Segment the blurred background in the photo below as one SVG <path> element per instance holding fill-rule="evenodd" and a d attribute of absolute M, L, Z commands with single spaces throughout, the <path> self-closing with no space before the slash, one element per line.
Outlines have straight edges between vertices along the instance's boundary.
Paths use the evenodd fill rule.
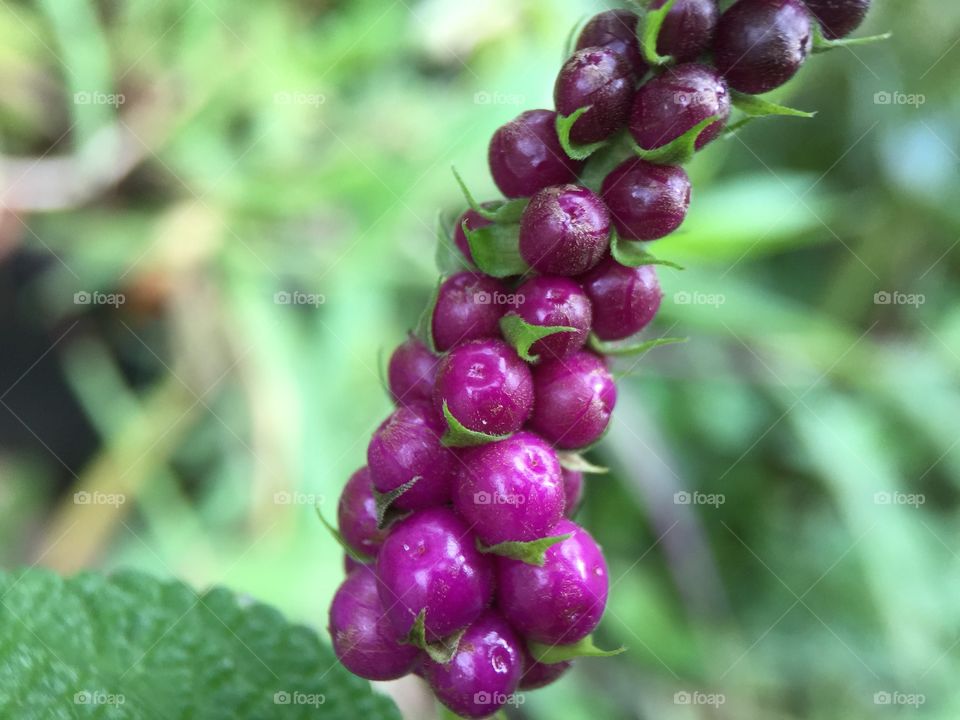
<path fill-rule="evenodd" d="M 341 553 L 314 516 L 314 502 L 332 519 L 342 484 L 364 461 L 367 438 L 391 407 L 379 377 L 386 355 L 416 322 L 434 284 L 435 213 L 464 205 L 449 169 L 454 163 L 480 198 L 496 196 L 484 162 L 492 130 L 524 109 L 549 106 L 565 39 L 577 20 L 611 6 L 585 0 L 277 0 L 268 3 L 219 0 L 9 0 L 0 4 L 0 496 L 0 566 L 44 565 L 68 574 L 81 568 L 131 566 L 246 592 L 321 630 L 329 601 L 342 576 Z M 656 252 L 689 268 L 658 270 L 667 296 L 654 334 L 692 338 L 625 364 L 615 427 L 593 458 L 613 471 L 590 479 L 581 517 L 607 551 L 613 588 L 598 643 L 630 649 L 615 659 L 582 661 L 565 680 L 508 710 L 514 718 L 784 719 L 960 716 L 956 679 L 960 666 L 960 310 L 959 299 L 960 5 L 934 0 L 879 2 L 860 34 L 894 30 L 891 42 L 818 56 L 773 99 L 819 113 L 814 120 L 760 120 L 700 154 L 690 168 L 696 189 L 683 231 L 656 244 Z M 417 686 L 389 688 L 411 709 Z"/>

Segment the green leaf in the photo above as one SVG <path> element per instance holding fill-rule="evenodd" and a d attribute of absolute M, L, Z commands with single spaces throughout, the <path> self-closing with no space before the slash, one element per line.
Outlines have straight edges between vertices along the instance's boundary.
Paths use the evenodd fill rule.
<path fill-rule="evenodd" d="M 378 529 L 384 529 L 397 520 L 407 516 L 409 512 L 403 511 L 399 511 L 392 507 L 394 502 L 401 496 L 411 489 L 422 477 L 416 476 L 409 481 L 398 487 L 386 493 L 381 493 L 374 489 L 373 496 L 375 500 L 376 506 L 377 525 Z"/>
<path fill-rule="evenodd" d="M 445 447 L 472 447 L 507 439 L 511 434 L 499 435 L 488 434 L 468 429 L 458 421 L 449 409 L 446 401 L 444 401 L 443 412 L 448 428 L 441 441 Z"/>
<path fill-rule="evenodd" d="M 457 217 L 451 217 L 449 213 L 438 212 L 436 223 L 436 233 L 437 241 L 435 257 L 437 268 L 442 275 L 449 276 L 461 271 L 474 269 L 473 266 L 460 250 L 454 239 L 454 228 Z"/>
<path fill-rule="evenodd" d="M 558 113 L 556 119 L 556 128 L 559 140 L 564 151 L 573 160 L 584 160 L 590 157 L 594 152 L 607 145 L 609 141 L 605 140 L 585 145 L 574 143 L 570 137 L 574 123 L 593 106 L 586 106 L 578 109 L 568 116 L 564 116 Z"/>
<path fill-rule="evenodd" d="M 596 465 L 584 458 L 581 452 L 561 451 L 557 453 L 561 466 L 568 470 L 591 474 L 608 474 L 609 468 Z"/>
<path fill-rule="evenodd" d="M 838 48 L 869 45 L 889 40 L 893 35 L 892 31 L 876 35 L 854 38 L 827 39 L 824 36 L 819 22 L 813 22 L 814 28 L 814 35 L 812 52 L 816 54 L 827 52 Z"/>
<path fill-rule="evenodd" d="M 666 145 L 650 150 L 643 149 L 633 141 L 632 148 L 637 156 L 646 161 L 657 164 L 674 165 L 683 165 L 690 161 L 696 153 L 696 142 L 701 132 L 720 118 L 717 114 L 705 119 L 689 130 Z"/>
<path fill-rule="evenodd" d="M 588 345 L 597 353 L 610 356 L 629 356 L 643 354 L 656 347 L 688 342 L 689 338 L 660 338 L 636 342 L 603 342 L 592 333 Z"/>
<path fill-rule="evenodd" d="M 509 541 L 490 546 L 486 546 L 477 538 L 475 542 L 477 548 L 481 553 L 493 554 L 518 560 L 525 563 L 542 567 L 545 563 L 545 552 L 554 545 L 564 541 L 572 536 L 572 532 L 563 535 L 551 536 L 531 541 Z"/>
<path fill-rule="evenodd" d="M 661 8 L 653 10 L 648 9 L 641 18 L 637 30 L 640 47 L 645 60 L 651 67 L 663 66 L 672 60 L 672 56 L 660 56 L 657 51 L 657 44 L 661 28 L 666 17 L 677 0 L 669 0 Z"/>
<path fill-rule="evenodd" d="M 813 118 L 817 112 L 808 112 L 777 104 L 755 95 L 746 94 L 731 90 L 731 101 L 736 108 L 751 118 L 771 116 L 782 116 L 808 118 Z"/>
<path fill-rule="evenodd" d="M 554 664 L 582 657 L 608 657 L 617 655 L 625 652 L 626 648 L 622 647 L 615 650 L 606 651 L 596 647 L 591 636 L 587 637 L 577 643 L 566 645 L 548 645 L 532 642 L 528 642 L 528 649 L 533 657 L 538 661 L 545 664 Z"/>
<path fill-rule="evenodd" d="M 529 267 L 520 255 L 519 246 L 519 224 L 495 224 L 473 230 L 468 229 L 465 221 L 463 227 L 476 265 L 484 273 L 496 278 L 503 278 L 523 274 L 529 271 Z"/>
<path fill-rule="evenodd" d="M 394 703 L 340 666 L 330 649 L 308 628 L 287 623 L 276 610 L 218 587 L 199 594 L 180 582 L 159 580 L 142 573 L 126 571 L 107 576 L 86 572 L 65 580 L 45 570 L 32 569 L 14 574 L 0 573 L 0 645 L 3 649 L 4 668 L 0 675 L 0 717 L 22 720 L 93 717 L 155 720 L 297 718 L 328 718 L 332 720 L 401 720 Z"/>
<path fill-rule="evenodd" d="M 486 219 L 496 223 L 505 224 L 518 223 L 529 201 L 528 197 L 505 201 L 498 201 L 482 204 L 478 203 L 454 166 L 452 170 L 456 180 L 470 208 Z"/>
<path fill-rule="evenodd" d="M 611 254 L 618 263 L 630 267 L 637 267 L 645 265 L 659 265 L 673 268 L 679 270 L 684 270 L 684 267 L 674 262 L 657 258 L 646 250 L 644 241 L 634 241 L 621 239 L 618 233 L 615 229 L 611 231 L 610 243 L 611 247 Z"/>
<path fill-rule="evenodd" d="M 444 277 L 440 277 L 437 282 L 425 308 L 419 320 L 414 333 L 428 348 L 432 353 L 436 354 L 437 350 L 432 331 L 432 321 L 435 308 L 439 295 L 440 288 Z"/>
<path fill-rule="evenodd" d="M 565 326 L 546 326 L 532 325 L 515 313 L 509 313 L 500 319 L 500 327 L 504 337 L 514 348 L 519 356 L 527 362 L 536 362 L 540 358 L 536 355 L 531 355 L 529 351 L 532 345 L 543 338 L 564 332 L 577 332 L 576 328 Z"/>
<path fill-rule="evenodd" d="M 373 562 L 375 558 L 362 554 L 349 545 L 337 527 L 328 522 L 323 515 L 319 505 L 315 505 L 315 510 L 318 517 L 323 525 L 345 552 L 349 556 L 354 560 L 362 564 L 369 564 Z"/>
<path fill-rule="evenodd" d="M 449 663 L 455 654 L 466 628 L 459 631 L 448 637 L 436 642 L 429 642 L 426 637 L 425 628 L 426 608 L 419 612 L 407 637 L 402 641 L 406 644 L 413 645 L 427 653 L 430 658 L 436 662 L 443 664 Z"/>

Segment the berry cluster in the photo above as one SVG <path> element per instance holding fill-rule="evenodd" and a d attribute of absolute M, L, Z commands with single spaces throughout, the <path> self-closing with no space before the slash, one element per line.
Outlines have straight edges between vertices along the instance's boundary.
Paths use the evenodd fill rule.
<path fill-rule="evenodd" d="M 424 678 L 442 703 L 462 717 L 481 718 L 496 712 L 517 690 L 537 688 L 556 680 L 577 656 L 603 654 L 589 640 L 607 605 L 608 575 L 602 551 L 588 532 L 571 520 L 583 495 L 583 470 L 596 470 L 578 454 L 602 438 L 616 404 L 617 390 L 605 356 L 651 346 L 629 342 L 655 318 L 663 297 L 653 265 L 665 264 L 642 249 L 643 242 L 667 236 L 683 222 L 690 201 L 691 183 L 680 163 L 721 134 L 734 106 L 755 110 L 766 101 L 738 101 L 739 95 L 765 93 L 792 78 L 817 42 L 824 47 L 860 24 L 869 0 L 739 0 L 721 13 L 715 0 L 652 0 L 642 16 L 624 9 L 601 13 L 587 23 L 555 83 L 555 110 L 529 110 L 496 131 L 488 149 L 493 181 L 508 200 L 477 204 L 465 190 L 471 206 L 443 237 L 457 247 L 457 267 L 441 283 L 418 336 L 413 333 L 390 357 L 387 380 L 396 408 L 372 435 L 365 466 L 349 479 L 338 507 L 339 537 L 348 550 L 347 575 L 330 608 L 330 630 L 337 656 L 347 668 L 366 679 L 391 680 L 413 672 Z"/>

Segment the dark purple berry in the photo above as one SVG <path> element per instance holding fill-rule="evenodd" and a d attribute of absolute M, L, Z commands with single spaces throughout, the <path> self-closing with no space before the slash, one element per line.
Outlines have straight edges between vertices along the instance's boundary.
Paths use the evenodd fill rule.
<path fill-rule="evenodd" d="M 671 68 L 643 85 L 635 96 L 629 130 L 640 147 L 651 150 L 668 144 L 712 116 L 719 116 L 718 120 L 702 130 L 697 138 L 695 145 L 698 150 L 717 137 L 723 128 L 730 113 L 730 99 L 725 82 L 710 66 L 698 64 L 687 64 Z"/>
<path fill-rule="evenodd" d="M 676 0 L 664 21 L 659 34 L 657 44 L 657 54 L 671 56 L 678 62 L 686 62 L 696 59 L 706 51 L 710 46 L 719 16 L 716 0 Z M 668 0 L 652 0 L 651 9 L 660 9 Z"/>
<path fill-rule="evenodd" d="M 432 317 L 432 330 L 434 343 L 438 351 L 444 352 L 463 342 L 481 338 L 500 337 L 499 321 L 506 309 L 507 290 L 499 281 L 488 276 L 469 272 L 461 272 L 450 277 L 441 284 Z"/>
<path fill-rule="evenodd" d="M 457 219 L 454 235 L 454 240 L 457 246 L 466 259 L 472 263 L 474 261 L 467 237 L 463 228 L 464 221 L 469 230 L 474 231 L 490 225 L 493 222 L 485 218 L 473 209 L 469 209 Z"/>
<path fill-rule="evenodd" d="M 540 438 L 528 432 L 520 432 L 505 440 L 467 449 L 460 453 L 461 466 L 454 484 L 454 507 L 470 526 L 477 537 L 488 546 L 510 541 L 529 541 L 545 537 L 563 515 L 565 507 L 564 487 L 560 464 L 553 449 Z"/>
<path fill-rule="evenodd" d="M 352 475 L 345 486 L 338 503 L 338 527 L 343 538 L 350 547 L 358 553 L 369 556 L 375 556 L 386 534 L 377 527 L 376 501 L 373 495 L 373 487 L 371 475 L 367 467 L 363 467 Z"/>
<path fill-rule="evenodd" d="M 550 535 L 572 534 L 570 538 L 552 546 L 545 553 L 546 561 L 543 567 L 504 557 L 497 557 L 497 606 L 514 629 L 527 639 L 538 643 L 563 645 L 575 643 L 590 634 L 600 622 L 606 605 L 608 590 L 608 572 L 601 550 L 589 533 L 571 521 L 561 519 Z"/>
<path fill-rule="evenodd" d="M 760 94 L 775 89 L 792 78 L 806 59 L 812 47 L 812 32 L 807 9 L 800 0 L 739 0 L 722 15 L 718 24 L 714 44 L 714 58 L 717 69 L 725 76 L 730 87 L 743 93 Z"/>
<path fill-rule="evenodd" d="M 567 469 L 563 468 L 562 472 L 564 483 L 566 501 L 565 514 L 568 518 L 572 518 L 576 513 L 582 503 L 584 490 L 584 476 L 582 472 Z"/>
<path fill-rule="evenodd" d="M 567 183 L 574 180 L 583 164 L 570 159 L 562 148 L 556 130 L 556 113 L 548 110 L 531 110 L 523 113 L 517 118 L 501 127 L 494 133 L 489 148 L 489 164 L 494 181 L 503 194 L 509 198 L 528 197 L 548 186 Z"/>
<path fill-rule="evenodd" d="M 518 689 L 523 690 L 534 690 L 550 685 L 566 672 L 572 665 L 572 660 L 553 664 L 540 663 L 532 657 L 524 646 L 522 649 L 524 658 L 523 670 Z"/>
<path fill-rule="evenodd" d="M 442 639 L 474 622 L 488 605 L 492 597 L 494 576 L 491 558 L 477 550 L 468 526 L 448 508 L 431 508 L 414 514 L 393 525 L 379 553 L 376 567 L 381 602 L 398 637 L 407 636 L 418 614 L 425 609 L 425 629 L 429 639 Z"/>
<path fill-rule="evenodd" d="M 654 240 L 668 235 L 680 226 L 684 219 L 690 202 L 691 186 L 689 178 L 682 167 L 654 164 L 638 159 L 629 159 L 615 168 L 603 181 L 601 194 L 609 210 L 613 223 L 623 238 L 633 240 Z"/>
<path fill-rule="evenodd" d="M 583 348 L 592 325 L 592 310 L 590 302 L 580 285 L 571 279 L 557 276 L 538 276 L 527 281 L 515 291 L 515 301 L 508 311 L 517 315 L 530 325 L 576 328 L 576 332 L 559 332 L 536 341 L 530 348 L 531 354 L 539 356 L 541 360 L 564 357 Z"/>
<path fill-rule="evenodd" d="M 638 16 L 629 10 L 620 9 L 603 12 L 593 17 L 582 30 L 576 45 L 577 50 L 594 47 L 606 47 L 616 52 L 628 61 L 637 78 L 644 75 L 648 68 L 641 54 L 637 34 Z"/>
<path fill-rule="evenodd" d="M 336 656 L 344 666 L 354 674 L 366 679 L 382 681 L 398 679 L 410 673 L 417 660 L 419 651 L 416 647 L 399 643 L 394 630 L 386 616 L 378 591 L 376 577 L 371 567 L 361 566 L 349 574 L 336 593 L 330 608 L 328 629 Z"/>
<path fill-rule="evenodd" d="M 862 23 L 870 7 L 870 0 L 803 0 L 822 27 L 824 36 L 829 39 L 835 39 L 847 36 Z"/>
<path fill-rule="evenodd" d="M 534 411 L 529 424 L 530 428 L 560 449 L 576 449 L 585 447 L 597 441 L 607 429 L 617 398 L 616 387 L 603 359 L 592 353 L 581 351 L 567 358 L 543 362 L 533 369 L 535 396 Z"/>
<path fill-rule="evenodd" d="M 388 382 L 391 395 L 399 405 L 431 400 L 438 360 L 421 341 L 411 335 L 406 341 L 397 347 L 390 359 L 388 367 Z"/>
<path fill-rule="evenodd" d="M 457 716 L 465 718 L 487 718 L 505 704 L 517 688 L 523 667 L 523 645 L 512 628 L 496 611 L 488 610 L 469 627 L 461 639 L 457 652 L 449 663 L 441 664 L 429 659 L 424 662 L 424 675 L 438 699 Z"/>
<path fill-rule="evenodd" d="M 512 433 L 520 429 L 530 415 L 534 398 L 532 378 L 528 367 L 508 344 L 500 340 L 479 340 L 457 346 L 443 358 L 439 367 L 434 396 L 435 408 L 441 412 L 444 404 L 461 425 L 473 431 L 496 435 Z"/>
<path fill-rule="evenodd" d="M 419 477 L 415 485 L 395 500 L 395 507 L 402 510 L 415 510 L 445 504 L 450 500 L 452 470 L 456 460 L 450 450 L 441 445 L 440 440 L 446 429 L 446 424 L 431 405 L 423 402 L 397 408 L 376 430 L 368 446 L 367 454 L 368 464 L 375 489 L 381 493 L 387 493 Z"/>
<path fill-rule="evenodd" d="M 580 280 L 594 308 L 593 332 L 602 340 L 608 341 L 624 339 L 640 331 L 652 321 L 660 307 L 663 295 L 654 269 L 649 264 L 634 268 L 621 265 L 611 258 L 607 258 L 603 263 Z"/>
<path fill-rule="evenodd" d="M 555 83 L 554 99 L 557 112 L 568 117 L 580 108 L 591 106 L 589 110 L 579 117 L 571 129 L 570 138 L 574 143 L 587 144 L 605 140 L 626 125 L 630 109 L 630 103 L 634 88 L 634 75 L 628 61 L 613 49 L 601 47 L 590 47 L 578 51 L 564 64 Z"/>
<path fill-rule="evenodd" d="M 580 274 L 595 266 L 603 257 L 609 244 L 610 216 L 601 199 L 587 188 L 576 185 L 561 185 L 541 190 L 531 199 L 522 216 L 519 239 L 519 250 L 525 262 L 541 273 L 567 276 Z"/>

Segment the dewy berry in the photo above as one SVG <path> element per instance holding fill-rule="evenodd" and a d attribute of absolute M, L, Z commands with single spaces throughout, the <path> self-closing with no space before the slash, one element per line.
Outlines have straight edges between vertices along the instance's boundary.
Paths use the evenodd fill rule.
<path fill-rule="evenodd" d="M 795 75 L 811 51 L 813 37 L 808 10 L 800 0 L 739 0 L 720 17 L 714 43 L 714 55 L 717 68 L 733 89 L 750 94 L 762 94 L 779 87 Z"/>
<path fill-rule="evenodd" d="M 454 240 L 456 245 L 465 258 L 472 263 L 474 262 L 468 239 L 464 230 L 464 223 L 467 229 L 473 231 L 490 226 L 492 222 L 478 213 L 476 210 L 468 209 L 457 220 L 454 230 Z M 485 208 L 489 206 L 489 203 L 484 203 Z"/>
<path fill-rule="evenodd" d="M 637 78 L 642 77 L 648 69 L 640 50 L 637 34 L 638 16 L 629 10 L 619 9 L 603 12 L 593 17 L 583 29 L 578 39 L 576 47 L 579 51 L 587 48 L 602 47 L 612 50 L 624 58 L 629 64 Z"/>
<path fill-rule="evenodd" d="M 581 279 L 582 285 L 594 308 L 594 322 L 593 331 L 601 340 L 610 341 L 625 339 L 645 328 L 655 317 L 660 307 L 663 294 L 653 266 L 645 265 L 635 268 L 623 266 L 609 257 L 604 262 Z"/>
<path fill-rule="evenodd" d="M 437 350 L 443 352 L 461 343 L 475 339 L 499 337 L 499 321 L 505 311 L 508 294 L 506 287 L 498 281 L 487 276 L 469 272 L 460 272 L 448 278 L 440 286 L 432 318 L 432 334 Z"/>
<path fill-rule="evenodd" d="M 564 482 L 556 453 L 547 442 L 529 432 L 520 432 L 504 440 L 465 450 L 460 457 L 462 461 L 454 485 L 454 508 L 467 522 L 476 536 L 488 546 L 510 541 L 530 541 L 545 537 L 563 515 L 566 506 Z"/>
<path fill-rule="evenodd" d="M 338 528 L 345 542 L 356 552 L 368 556 L 375 556 L 386 534 L 383 530 L 378 529 L 376 503 L 373 493 L 372 479 L 368 467 L 363 467 L 352 475 L 341 494 L 338 505 Z"/>
<path fill-rule="evenodd" d="M 436 507 L 415 513 L 392 527 L 378 555 L 376 573 L 379 580 L 379 598 L 398 638 L 406 637 L 420 612 L 425 611 L 424 627 L 427 636 L 435 640 L 444 638 L 474 622 L 489 604 L 493 593 L 493 560 L 476 549 L 469 527 L 449 509 Z"/>
<path fill-rule="evenodd" d="M 544 189 L 532 197 L 522 216 L 519 238 L 519 249 L 524 261 L 541 273 L 567 276 L 578 275 L 595 266 L 603 257 L 609 244 L 610 226 L 610 215 L 602 200 L 587 188 L 576 185 L 562 185 Z"/>
<path fill-rule="evenodd" d="M 731 104 L 725 81 L 714 69 L 706 65 L 690 63 L 668 69 L 642 86 L 635 95 L 630 122 L 630 131 L 640 148 L 651 150 L 668 144 L 710 117 L 719 116 L 717 120 L 702 130 L 698 136 L 695 145 L 698 150 L 718 136 L 722 130 L 730 114 Z"/>
<path fill-rule="evenodd" d="M 823 30 L 824 36 L 830 39 L 835 39 L 845 37 L 860 26 L 866 16 L 870 6 L 870 0 L 804 0 L 806 5 L 820 24 Z"/>
<path fill-rule="evenodd" d="M 581 108 L 590 108 L 578 118 L 571 128 L 570 138 L 574 143 L 587 144 L 607 139 L 626 124 L 634 88 L 634 74 L 628 61 L 611 48 L 593 47 L 577 51 L 564 65 L 555 83 L 554 96 L 556 109 L 561 115 L 568 116 Z"/>
<path fill-rule="evenodd" d="M 437 367 L 439 360 L 421 341 L 411 335 L 406 341 L 396 348 L 389 361 L 387 374 L 389 389 L 394 400 L 401 405 L 431 400 Z"/>
<path fill-rule="evenodd" d="M 623 238 L 633 240 L 654 240 L 670 234 L 682 224 L 690 203 L 691 187 L 688 176 L 682 167 L 649 163 L 640 159 L 628 159 L 617 167 L 604 179 L 601 191 L 602 198 L 607 205 L 614 225 Z"/>
<path fill-rule="evenodd" d="M 442 413 L 444 403 L 453 417 L 468 430 L 493 435 L 503 435 L 518 431 L 529 417 L 534 402 L 533 383 L 529 367 L 508 344 L 501 340 L 479 340 L 457 346 L 442 359 L 438 372 L 434 396 L 435 408 Z"/>
<path fill-rule="evenodd" d="M 696 59 L 709 49 L 718 19 L 719 12 L 716 0 L 676 0 L 664 21 L 658 37 L 657 48 L 658 54 L 673 57 L 676 62 L 687 62 Z M 667 0 L 653 0 L 649 7 L 655 10 L 663 7 Z"/>
<path fill-rule="evenodd" d="M 561 146 L 556 129 L 556 113 L 548 110 L 534 110 L 522 113 L 519 117 L 498 129 L 494 134 L 489 147 L 488 158 L 492 176 L 499 189 L 508 198 L 528 197 L 546 187 L 572 182 L 580 171 L 582 163 L 569 158 Z"/>
<path fill-rule="evenodd" d="M 532 278 L 517 288 L 514 301 L 507 314 L 515 314 L 531 325 L 546 327 L 573 327 L 575 331 L 558 332 L 536 341 L 530 348 L 530 352 L 541 360 L 562 358 L 582 348 L 586 342 L 593 322 L 592 306 L 589 299 L 580 285 L 571 279 L 564 277 L 543 275 Z"/>

